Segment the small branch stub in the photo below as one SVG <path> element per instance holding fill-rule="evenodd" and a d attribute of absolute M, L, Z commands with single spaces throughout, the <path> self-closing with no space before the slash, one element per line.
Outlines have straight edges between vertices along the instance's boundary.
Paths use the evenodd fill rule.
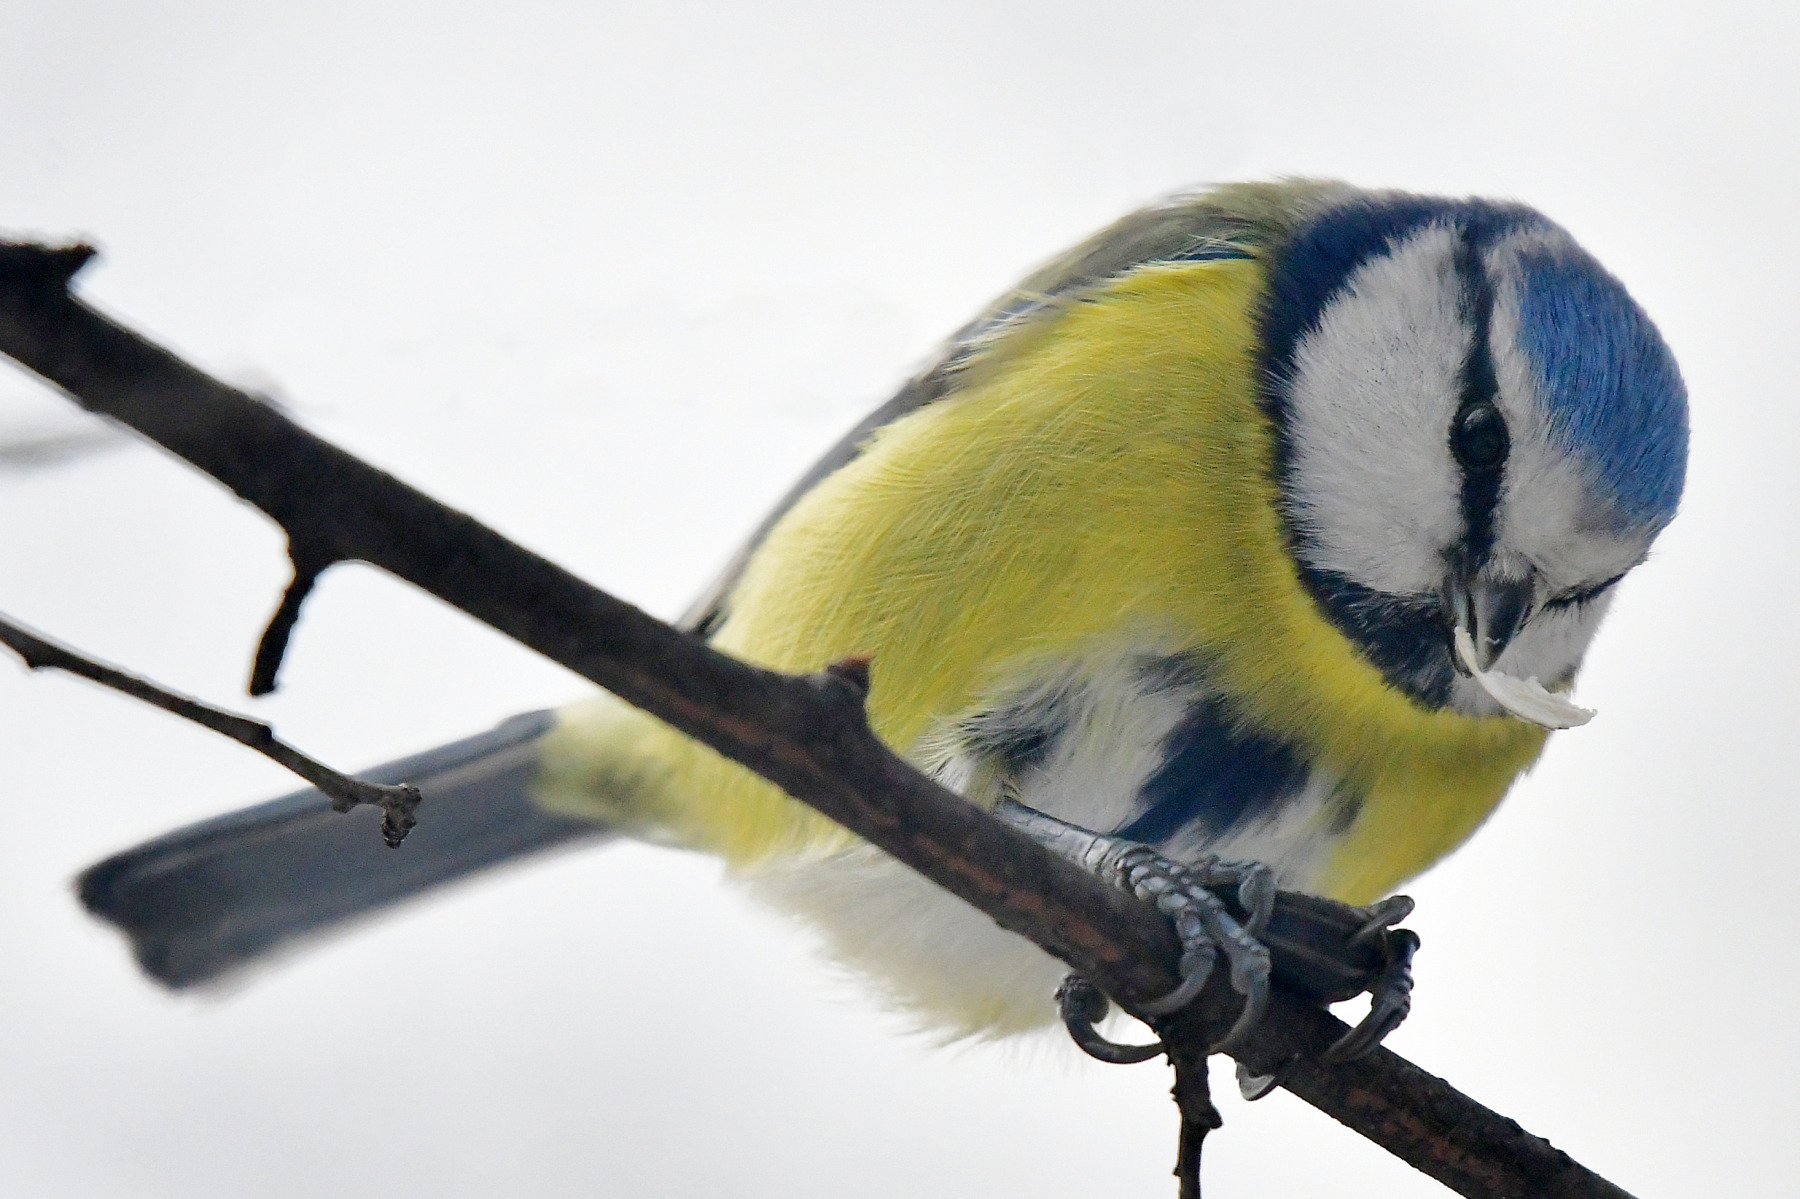
<path fill-rule="evenodd" d="M 277 678 L 293 630 L 298 620 L 301 608 L 322 573 L 338 560 L 334 555 L 313 549 L 290 538 L 289 556 L 293 569 L 293 576 L 256 649 L 248 692 L 253 697 L 268 695 L 276 690 Z"/>
<path fill-rule="evenodd" d="M 77 243 L 56 247 L 28 243 L 0 243 L 0 282 L 49 291 L 64 291 L 78 272 L 97 256 L 97 251 L 92 245 Z"/>
<path fill-rule="evenodd" d="M 864 656 L 845 658 L 827 667 L 826 674 L 832 679 L 845 685 L 857 695 L 859 701 L 866 700 L 871 688 L 871 658 Z"/>

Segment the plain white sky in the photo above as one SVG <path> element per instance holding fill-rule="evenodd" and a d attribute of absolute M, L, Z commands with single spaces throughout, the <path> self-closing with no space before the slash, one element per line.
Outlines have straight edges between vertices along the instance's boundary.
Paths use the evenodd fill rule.
<path fill-rule="evenodd" d="M 1796 17 L 1776 4 L 810 3 L 111 3 L 10 0 L 0 55 L 0 230 L 101 242 L 86 294 L 229 379 L 274 393 L 307 424 L 652 611 L 673 615 L 797 472 L 964 318 L 1027 267 L 1145 198 L 1196 181 L 1293 173 L 1528 200 L 1562 221 L 1632 287 L 1675 345 L 1693 392 L 1694 452 L 1687 510 L 1622 596 L 1579 689 L 1600 719 L 1565 735 L 1464 853 L 1413 886 L 1423 938 L 1415 1016 L 1391 1044 L 1640 1195 L 1787 1193 L 1795 1176 L 1796 944 L 1794 717 L 1798 417 L 1794 393 Z M 1168 1195 L 1174 1125 L 1163 1067 L 1099 1068 L 1058 1043 L 935 1050 L 817 961 L 799 936 L 723 889 L 708 862 L 636 847 L 565 858 L 431 902 L 209 1000 L 168 998 L 137 978 L 115 939 L 80 916 L 67 885 L 78 868 L 145 835 L 292 787 L 250 754 L 75 682 L 0 668 L 0 756 L 8 829 L 0 853 L 0 1194 L 40 1197 L 934 1195 Z M 308 607 L 278 698 L 239 699 L 252 645 L 285 572 L 273 528 L 158 451 L 125 443 L 67 467 L 0 476 L 0 610 L 211 699 L 254 707 L 297 743 L 345 767 L 379 761 L 581 693 L 579 681 L 372 571 L 335 573 Z M 1444 1192 L 1283 1094 L 1251 1107 L 1225 1096 L 1226 1129 L 1209 1143 L 1209 1195 L 1429 1196 Z M 0 438 L 82 428 L 84 419 L 23 376 L 0 368 Z"/>

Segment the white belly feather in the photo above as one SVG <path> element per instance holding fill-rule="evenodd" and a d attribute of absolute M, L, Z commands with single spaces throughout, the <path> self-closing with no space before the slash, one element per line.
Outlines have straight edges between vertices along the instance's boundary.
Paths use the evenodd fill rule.
<path fill-rule="evenodd" d="M 1143 810 L 1143 786 L 1165 762 L 1172 733 L 1209 694 L 1198 672 L 1158 666 L 1173 659 L 1137 648 L 1104 652 L 1030 671 L 990 695 L 979 711 L 943 721 L 911 757 L 951 788 L 985 805 L 1005 796 L 1083 827 L 1109 831 L 1124 827 Z M 1067 967 L 883 853 L 866 848 L 775 859 L 739 873 L 740 880 L 759 898 L 808 921 L 823 932 L 832 955 L 865 975 L 903 1007 L 950 1035 L 1003 1035 L 1054 1021 L 1053 994 Z M 1173 858 L 1189 860 L 1203 853 L 1269 864 L 1284 888 L 1309 889 L 1343 823 L 1336 780 L 1315 768 L 1300 789 L 1263 809 L 1247 811 L 1225 828 L 1211 829 L 1202 819 L 1181 826 L 1159 846 Z"/>

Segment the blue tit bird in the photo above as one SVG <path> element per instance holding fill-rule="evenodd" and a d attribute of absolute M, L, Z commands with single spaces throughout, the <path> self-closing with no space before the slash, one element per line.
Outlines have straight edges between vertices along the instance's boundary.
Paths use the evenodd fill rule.
<path fill-rule="evenodd" d="M 1283 180 L 1184 193 L 1129 216 L 1032 274 L 951 338 L 937 359 L 855 429 L 792 489 L 683 623 L 722 651 L 780 671 L 809 672 L 850 656 L 871 660 L 870 721 L 885 742 L 976 804 L 1014 804 L 1193 863 L 1206 855 L 1265 864 L 1280 886 L 1367 905 L 1433 864 L 1468 838 L 1545 746 L 1548 728 L 1582 718 L 1565 697 L 1616 588 L 1676 513 L 1688 442 L 1685 391 L 1671 353 L 1627 291 L 1555 223 L 1518 205 Z M 821 929 L 830 950 L 924 1022 L 950 1034 L 1004 1034 L 1050 1023 L 1062 964 L 741 768 L 605 694 L 373 772 L 422 786 L 421 824 L 398 852 L 381 849 L 366 822 L 310 791 L 175 832 L 96 865 L 81 880 L 83 902 L 130 935 L 143 968 L 174 988 L 202 983 L 294 941 L 459 877 L 566 842 L 621 835 L 722 855 L 751 893 Z"/>

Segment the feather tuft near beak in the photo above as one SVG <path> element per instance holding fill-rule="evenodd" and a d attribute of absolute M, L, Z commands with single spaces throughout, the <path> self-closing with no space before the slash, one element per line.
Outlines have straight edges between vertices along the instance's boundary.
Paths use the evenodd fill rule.
<path fill-rule="evenodd" d="M 1457 657 L 1464 670 L 1498 703 L 1509 713 L 1518 719 L 1553 730 L 1577 727 L 1590 721 L 1596 713 L 1573 703 L 1565 694 L 1549 692 L 1535 676 L 1522 679 L 1478 666 L 1474 641 L 1467 628 L 1459 625 L 1453 635 Z"/>

